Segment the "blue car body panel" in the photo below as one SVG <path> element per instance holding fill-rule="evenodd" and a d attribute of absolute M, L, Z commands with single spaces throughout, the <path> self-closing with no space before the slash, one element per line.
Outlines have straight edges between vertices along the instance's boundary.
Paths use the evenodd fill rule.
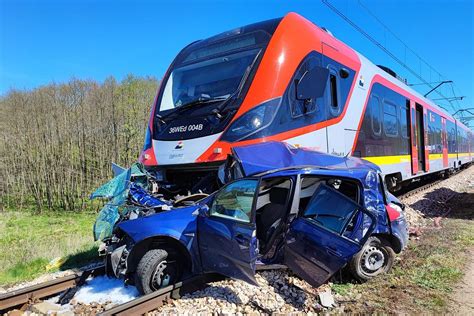
<path fill-rule="evenodd" d="M 203 271 L 208 272 L 217 272 L 232 278 L 243 280 L 255 285 L 258 285 L 254 277 L 256 260 L 258 255 L 258 243 L 255 233 L 255 225 L 236 221 L 229 219 L 213 217 L 200 217 L 198 219 L 198 237 Z"/>
<path fill-rule="evenodd" d="M 166 236 L 174 238 L 181 241 L 188 249 L 192 242 L 197 229 L 197 217 L 195 214 L 199 207 L 197 206 L 192 206 L 190 207 L 180 208 L 164 212 L 119 223 L 118 227 L 123 231 L 136 243 L 147 238 L 157 236 Z"/>
<path fill-rule="evenodd" d="M 293 271 L 314 286 L 319 286 L 325 282 L 336 272 L 342 267 L 361 249 L 361 245 L 350 240 L 329 232 L 323 228 L 313 224 L 303 218 L 297 218 L 291 225 L 287 237 L 287 241 L 285 247 L 284 260 L 286 265 L 290 267 Z"/>
<path fill-rule="evenodd" d="M 406 218 L 402 215 L 401 217 L 395 220 L 390 223 L 392 236 L 393 235 L 399 240 L 400 244 L 400 250 L 405 248 L 408 243 L 409 238 L 408 225 Z"/>

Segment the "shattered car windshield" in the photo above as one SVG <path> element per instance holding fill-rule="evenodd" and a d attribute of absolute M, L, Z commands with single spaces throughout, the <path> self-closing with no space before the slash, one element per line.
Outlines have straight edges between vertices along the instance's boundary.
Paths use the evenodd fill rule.
<path fill-rule="evenodd" d="M 238 89 L 242 79 L 247 70 L 252 64 L 261 49 L 253 49 L 230 54 L 221 55 L 217 57 L 198 62 L 188 64 L 173 70 L 169 76 L 165 86 L 159 109 L 161 111 L 169 110 L 198 101 L 215 100 L 225 100 L 230 96 Z"/>

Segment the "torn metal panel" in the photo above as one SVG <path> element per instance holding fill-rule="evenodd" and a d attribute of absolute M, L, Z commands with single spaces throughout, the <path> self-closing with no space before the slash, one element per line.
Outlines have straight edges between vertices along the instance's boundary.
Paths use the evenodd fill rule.
<path fill-rule="evenodd" d="M 153 195 L 147 190 L 150 182 L 153 181 L 152 176 L 146 172 L 141 164 L 135 163 L 128 169 L 121 172 L 111 180 L 97 189 L 90 197 L 91 199 L 102 198 L 109 200 L 99 213 L 93 231 L 95 240 L 103 240 L 111 236 L 116 223 L 122 219 L 131 219 L 139 217 L 141 212 L 150 213 L 154 213 L 158 207 L 161 210 L 169 210 L 171 203 Z"/>

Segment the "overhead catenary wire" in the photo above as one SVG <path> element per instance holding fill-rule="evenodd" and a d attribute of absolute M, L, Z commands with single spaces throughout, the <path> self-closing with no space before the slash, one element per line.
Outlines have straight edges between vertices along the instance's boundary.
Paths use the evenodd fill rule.
<path fill-rule="evenodd" d="M 362 0 L 358 0 L 358 4 L 384 28 L 388 32 L 395 38 L 404 46 L 405 50 L 405 64 L 406 62 L 406 50 L 408 50 L 414 55 L 430 69 L 430 80 L 431 78 L 431 71 L 435 72 L 438 76 L 441 82 L 441 78 L 446 78 L 440 72 L 431 65 L 415 51 L 406 43 L 380 19 L 379 19 L 377 15 L 370 10 L 369 7 L 364 4 Z M 461 105 L 459 103 L 459 99 L 457 99 L 456 94 L 454 90 L 455 84 L 451 79 L 449 83 L 450 85 L 453 97 L 452 100 L 447 100 L 455 110 L 451 101 L 456 101 L 457 109 L 461 109 Z M 429 83 L 431 84 L 437 84 L 436 83 Z M 463 94 L 460 92 L 459 90 L 459 94 Z M 450 97 L 446 99 L 451 99 Z"/>
<path fill-rule="evenodd" d="M 327 0 L 321 0 L 326 6 L 339 16 L 356 30 L 400 65 L 406 69 L 410 73 L 424 84 L 433 89 L 433 82 L 429 82 L 424 78 L 415 70 L 411 67 L 404 61 L 397 56 L 391 51 L 357 24 L 350 18 L 343 13 Z M 377 17 L 364 5 L 359 0 L 359 4 L 385 28 L 389 32 L 398 40 L 411 52 L 418 57 L 420 61 L 427 65 L 431 69 L 438 74 L 441 80 L 442 75 L 428 63 L 422 58 L 412 49 L 406 44 Z M 443 94 L 439 90 L 434 90 L 434 92 L 450 103 L 450 107 L 454 110 L 454 107 L 451 101 Z M 457 103 L 457 107 L 460 108 L 458 101 Z M 450 112 L 449 110 L 445 109 L 446 111 Z"/>

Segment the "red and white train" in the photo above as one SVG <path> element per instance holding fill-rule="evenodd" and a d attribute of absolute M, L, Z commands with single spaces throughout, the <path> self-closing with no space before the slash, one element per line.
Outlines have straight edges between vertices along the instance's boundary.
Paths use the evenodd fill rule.
<path fill-rule="evenodd" d="M 389 69 L 372 63 L 362 55 L 337 39 L 329 32 L 295 13 L 289 13 L 285 17 L 249 25 L 188 45 L 177 56 L 164 76 L 154 103 L 140 161 L 156 174 L 170 193 L 182 190 L 214 190 L 218 168 L 230 153 L 232 147 L 270 140 L 284 141 L 298 147 L 304 147 L 337 155 L 350 155 L 364 158 L 380 166 L 390 186 L 396 189 L 402 182 L 429 174 L 443 172 L 472 162 L 474 141 L 473 132 L 435 104 L 409 87 Z"/>

